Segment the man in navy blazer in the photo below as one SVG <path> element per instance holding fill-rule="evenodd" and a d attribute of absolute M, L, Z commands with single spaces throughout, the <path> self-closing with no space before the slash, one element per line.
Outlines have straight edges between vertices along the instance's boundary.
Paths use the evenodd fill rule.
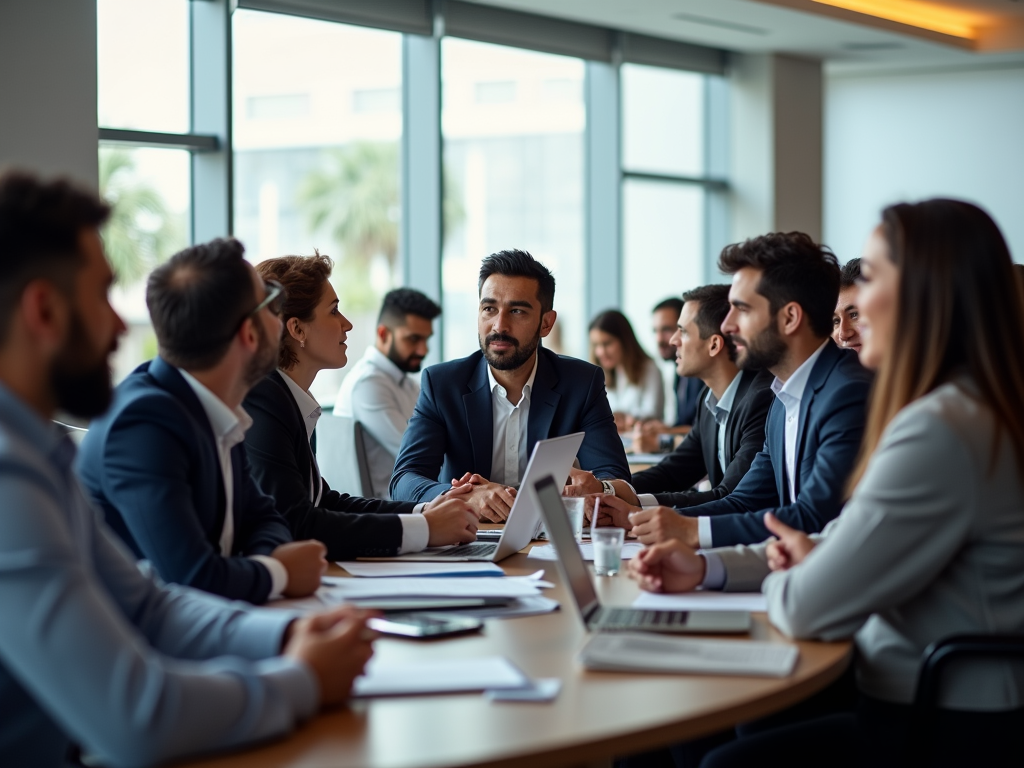
<path fill-rule="evenodd" d="M 646 544 L 676 537 L 694 548 L 756 543 L 771 536 L 763 522 L 764 512 L 771 511 L 788 526 L 810 533 L 819 531 L 840 512 L 846 495 L 846 483 L 860 447 L 871 378 L 854 353 L 837 348 L 830 339 L 832 316 L 839 290 L 839 270 L 835 255 L 803 233 L 773 233 L 725 248 L 718 267 L 733 278 L 730 294 L 731 309 L 721 327 L 737 346 L 739 367 L 768 369 L 775 377 L 771 390 L 777 395 L 768 414 L 765 445 L 733 492 L 724 498 L 682 510 L 660 507 L 632 513 L 633 532 Z"/>
<path fill-rule="evenodd" d="M 78 469 L 81 479 L 108 522 L 139 558 L 147 560 L 163 580 L 258 604 L 276 595 L 301 596 L 315 592 L 326 564 L 323 545 L 315 541 L 293 542 L 286 522 L 254 482 L 242 441 L 251 420 L 239 406 L 248 390 L 276 365 L 282 324 L 275 313 L 280 286 L 265 285 L 244 257 L 241 244 L 233 240 L 218 240 L 182 251 L 151 274 L 146 295 L 160 347 L 160 356 L 140 366 L 116 388 L 112 409 L 93 423 L 81 447 Z"/>
<path fill-rule="evenodd" d="M 627 461 L 608 402 L 602 369 L 583 361 L 558 355 L 540 346 L 541 339 L 549 334 L 557 316 L 553 308 L 555 280 L 549 271 L 525 251 L 511 250 L 493 254 L 483 261 L 479 278 L 478 336 L 481 350 L 465 358 L 433 366 L 423 371 L 419 398 L 403 439 L 390 486 L 391 498 L 418 502 L 431 500 L 455 484 L 470 482 L 476 486 L 468 497 L 462 497 L 487 520 L 500 521 L 506 519 L 532 449 L 537 440 L 583 431 L 586 435 L 577 457 L 582 467 L 600 478 L 630 478 Z"/>

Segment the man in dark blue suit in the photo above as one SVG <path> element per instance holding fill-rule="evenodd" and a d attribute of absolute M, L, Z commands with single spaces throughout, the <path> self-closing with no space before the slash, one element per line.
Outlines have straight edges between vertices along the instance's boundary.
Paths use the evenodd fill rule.
<path fill-rule="evenodd" d="M 472 483 L 475 489 L 463 498 L 488 521 L 506 520 L 533 446 L 539 440 L 583 431 L 587 434 L 577 456 L 582 467 L 600 478 L 629 477 L 627 460 L 608 404 L 602 369 L 583 361 L 558 355 L 541 347 L 541 339 L 549 334 L 557 317 L 553 307 L 555 280 L 549 271 L 525 251 L 511 250 L 494 253 L 483 261 L 479 278 L 478 334 L 480 350 L 469 357 L 429 367 L 422 375 L 420 396 L 403 438 L 390 486 L 391 498 L 418 502 L 431 500 L 455 484 Z"/>
<path fill-rule="evenodd" d="M 217 240 L 182 251 L 150 275 L 146 297 L 159 345 L 160 356 L 136 369 L 116 389 L 113 405 L 105 415 L 93 422 L 81 448 L 78 469 L 81 479 L 108 522 L 140 559 L 147 559 L 163 580 L 258 604 L 276 595 L 305 596 L 316 590 L 326 563 L 321 542 L 293 542 L 285 520 L 253 481 L 242 440 L 251 420 L 240 406 L 250 388 L 276 367 L 281 336 L 280 285 L 264 284 L 244 258 L 242 245 L 234 240 Z"/>
<path fill-rule="evenodd" d="M 681 510 L 659 507 L 632 512 L 633 532 L 646 544 L 677 537 L 693 548 L 757 543 L 771 536 L 763 522 L 764 511 L 771 511 L 785 524 L 809 533 L 819 531 L 838 514 L 844 501 L 846 482 L 860 447 L 871 378 L 854 353 L 837 348 L 831 340 L 832 315 L 838 295 L 840 274 L 835 255 L 803 233 L 773 233 L 727 247 L 720 256 L 719 269 L 734 276 L 729 296 L 731 308 L 721 328 L 737 346 L 737 361 L 741 369 L 767 369 L 776 377 L 771 389 L 777 394 L 768 416 L 765 445 L 733 492 L 721 499 Z M 608 499 L 614 507 L 624 506 L 620 500 Z"/>

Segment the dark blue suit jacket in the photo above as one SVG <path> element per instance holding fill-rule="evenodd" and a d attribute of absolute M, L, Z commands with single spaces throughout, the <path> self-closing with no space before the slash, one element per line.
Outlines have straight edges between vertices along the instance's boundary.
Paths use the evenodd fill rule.
<path fill-rule="evenodd" d="M 711 516 L 712 542 L 715 547 L 759 543 L 771 535 L 763 523 L 764 511 L 771 511 L 785 524 L 808 533 L 818 532 L 839 513 L 844 503 L 846 483 L 859 451 L 864 429 L 866 402 L 872 379 L 871 374 L 860 365 L 856 353 L 840 349 L 829 340 L 813 367 L 801 400 L 796 452 L 798 469 L 795 482 L 797 501 L 791 500 L 785 465 L 785 405 L 776 397 L 768 414 L 765 447 L 754 459 L 749 470 L 731 494 L 719 500 L 681 510 L 687 516 Z"/>
<path fill-rule="evenodd" d="M 429 501 L 450 487 L 450 481 L 469 471 L 490 478 L 493 448 L 492 396 L 488 386 L 487 363 L 479 351 L 465 358 L 432 366 L 422 373 L 420 395 L 401 444 L 390 486 L 391 498 L 412 501 Z M 628 465 L 607 399 L 603 370 L 591 364 L 574 358 L 559 356 L 543 347 L 539 349 L 538 366 L 531 395 L 527 439 L 530 452 L 538 440 L 584 431 L 586 436 L 577 455 L 582 468 L 604 478 L 630 478 Z"/>
<path fill-rule="evenodd" d="M 248 555 L 268 555 L 280 544 L 292 541 L 286 521 L 276 510 L 273 500 L 256 487 L 242 442 L 232 449 L 234 544 L 233 557 L 221 557 L 219 545 L 226 505 L 224 483 L 213 430 L 199 400 L 178 370 L 158 357 L 140 366 L 116 388 L 113 405 L 104 416 L 92 422 L 79 454 L 78 472 L 86 489 L 104 513 L 107 521 L 139 558 L 148 559 L 162 579 L 227 597 L 262 604 L 270 594 L 272 583 L 268 570 Z"/>

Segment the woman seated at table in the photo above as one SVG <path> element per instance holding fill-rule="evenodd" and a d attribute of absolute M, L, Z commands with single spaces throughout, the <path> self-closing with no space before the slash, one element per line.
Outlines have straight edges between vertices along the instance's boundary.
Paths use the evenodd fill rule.
<path fill-rule="evenodd" d="M 620 432 L 631 429 L 636 422 L 648 419 L 662 419 L 664 410 L 664 392 L 660 369 L 640 345 L 627 318 L 620 311 L 608 310 L 596 316 L 588 327 L 591 347 L 591 361 L 604 369 L 608 399 Z"/>
<path fill-rule="evenodd" d="M 644 589 L 682 592 L 701 584 L 736 591 L 763 588 L 771 622 L 790 637 L 830 640 L 854 638 L 859 699 L 855 712 L 802 721 L 743 737 L 708 754 L 702 766 L 758 765 L 766 755 L 779 756 L 788 765 L 906 765 L 915 757 L 906 753 L 913 701 L 923 653 L 930 644 L 956 634 L 1024 633 L 1024 308 L 1005 241 L 990 216 L 971 204 L 946 200 L 888 207 L 864 251 L 859 298 L 862 363 L 877 372 L 861 457 L 851 477 L 852 496 L 839 517 L 813 539 L 771 520 L 769 527 L 779 539 L 758 547 L 712 550 L 703 557 L 673 541 L 655 545 L 631 563 Z M 943 678 L 938 723 L 931 740 L 943 763 L 992 765 L 993 734 L 1020 739 L 1024 699 L 1024 669 L 1005 661 L 973 661 L 953 666 Z M 1019 765 L 1020 750 L 1010 756 Z"/>
<path fill-rule="evenodd" d="M 244 440 L 253 475 L 264 492 L 276 499 L 278 510 L 285 515 L 295 538 L 315 538 L 326 544 L 328 560 L 352 559 L 358 556 L 390 556 L 434 546 L 475 541 L 478 516 L 456 496 L 464 492 L 456 488 L 426 505 L 355 497 L 332 490 L 322 478 L 312 446 L 320 406 L 308 392 L 319 370 L 341 368 L 347 363 L 347 333 L 353 326 L 339 311 L 337 295 L 329 281 L 333 265 L 329 257 L 318 255 L 308 257 L 290 256 L 266 260 L 255 267 L 261 278 L 281 282 L 286 294 L 282 315 L 284 326 L 278 369 L 253 387 L 242 406 L 254 421 Z"/>

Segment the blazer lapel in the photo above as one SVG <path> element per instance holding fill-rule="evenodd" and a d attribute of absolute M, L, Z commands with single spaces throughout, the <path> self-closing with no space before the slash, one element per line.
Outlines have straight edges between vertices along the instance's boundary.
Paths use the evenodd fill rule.
<path fill-rule="evenodd" d="M 273 371 L 268 377 L 274 384 L 282 402 L 281 407 L 291 410 L 294 423 L 299 426 L 299 432 L 302 438 L 301 442 L 305 445 L 305 451 L 296 457 L 300 460 L 299 470 L 303 472 L 303 476 L 311 475 L 314 458 L 315 442 L 315 429 L 311 441 L 305 440 L 305 416 L 301 411 L 295 399 L 279 371 Z"/>
<path fill-rule="evenodd" d="M 704 461 L 708 472 L 708 478 L 713 488 L 721 482 L 725 470 L 719 466 L 718 458 L 719 448 L 718 436 L 719 432 L 718 425 L 713 414 L 708 409 L 706 405 L 706 398 L 701 398 L 698 402 L 698 408 L 695 419 L 701 432 L 701 444 Z"/>
<path fill-rule="evenodd" d="M 481 356 L 477 369 L 468 385 L 469 392 L 463 395 L 467 428 L 472 446 L 473 458 L 473 465 L 483 477 L 489 478 L 492 470 L 493 444 L 493 417 L 491 393 L 488 386 L 487 365 L 486 359 Z"/>
<path fill-rule="evenodd" d="M 825 346 L 814 365 L 808 378 L 800 404 L 800 410 L 795 454 L 797 467 L 793 469 L 794 475 L 794 487 L 798 495 L 800 490 L 800 475 L 799 468 L 802 463 L 804 445 L 809 423 L 809 414 L 814 397 L 825 383 L 831 371 L 838 359 L 839 348 L 830 342 L 826 342 Z"/>
<path fill-rule="evenodd" d="M 555 367 L 546 356 L 555 354 L 543 348 L 538 349 L 537 370 L 531 395 L 527 440 L 527 450 L 531 453 L 537 441 L 548 438 L 561 395 L 553 389 L 559 381 Z"/>
<path fill-rule="evenodd" d="M 780 504 L 784 505 L 788 503 L 789 490 L 786 480 L 785 452 L 785 409 L 780 400 L 776 399 L 771 406 L 768 419 L 768 443 L 770 454 L 778 459 L 772 461 Z"/>

